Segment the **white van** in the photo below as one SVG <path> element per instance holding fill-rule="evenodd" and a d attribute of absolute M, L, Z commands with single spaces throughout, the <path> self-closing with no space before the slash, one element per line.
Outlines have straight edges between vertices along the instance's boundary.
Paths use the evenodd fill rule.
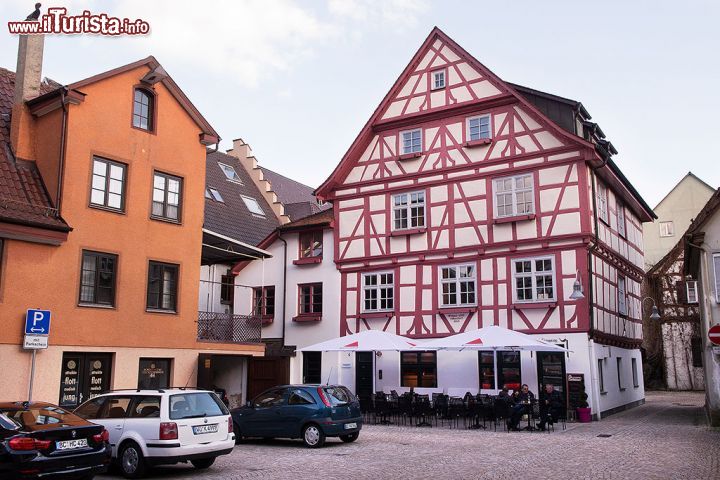
<path fill-rule="evenodd" d="M 231 453 L 235 443 L 233 424 L 228 409 L 214 392 L 186 389 L 164 389 L 160 390 L 133 390 L 115 391 L 92 398 L 78 407 L 73 413 L 90 421 L 104 426 L 109 433 L 113 457 L 118 463 L 126 478 L 141 478 L 149 466 L 190 461 L 198 470 L 210 467 L 217 456 Z"/>

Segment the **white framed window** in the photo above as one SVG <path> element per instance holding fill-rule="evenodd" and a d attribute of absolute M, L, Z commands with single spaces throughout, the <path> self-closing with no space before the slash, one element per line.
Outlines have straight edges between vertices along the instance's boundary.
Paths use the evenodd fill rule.
<path fill-rule="evenodd" d="M 534 213 L 534 188 L 532 174 L 523 174 L 514 176 L 495 179 L 494 182 L 495 214 L 496 218 L 510 217 Z"/>
<path fill-rule="evenodd" d="M 422 129 L 415 129 L 401 132 L 402 148 L 402 154 L 421 153 L 422 151 Z"/>
<path fill-rule="evenodd" d="M 443 70 L 439 70 L 432 72 L 432 90 L 440 89 L 445 88 L 446 84 L 446 76 L 444 68 Z"/>
<path fill-rule="evenodd" d="M 619 235 L 625 238 L 626 236 L 626 221 L 625 216 L 624 205 L 619 201 L 616 202 L 617 215 L 617 219 L 618 225 L 617 227 Z"/>
<path fill-rule="evenodd" d="M 720 253 L 715 253 L 717 254 L 713 254 L 714 280 L 715 278 L 715 292 L 716 302 L 720 304 Z"/>
<path fill-rule="evenodd" d="M 626 281 L 625 277 L 618 276 L 618 310 L 619 314 L 623 315 L 627 315 L 627 300 L 626 285 Z"/>
<path fill-rule="evenodd" d="M 399 230 L 425 227 L 425 191 L 418 191 L 393 195 L 393 230 Z"/>
<path fill-rule="evenodd" d="M 606 187 L 601 183 L 597 180 L 597 190 L 596 194 L 597 212 L 598 218 L 602 220 L 606 223 L 610 222 L 609 221 L 608 210 L 608 192 Z"/>
<path fill-rule="evenodd" d="M 243 184 L 239 176 L 235 170 L 234 167 L 218 162 L 218 165 L 221 169 L 225 175 L 228 180 L 236 183 Z"/>
<path fill-rule="evenodd" d="M 483 115 L 481 116 L 471 117 L 467 118 L 467 137 L 468 141 L 472 141 L 491 138 L 491 122 L 490 115 Z"/>
<path fill-rule="evenodd" d="M 265 213 L 259 204 L 259 203 L 255 198 L 246 196 L 244 195 L 240 195 L 243 201 L 248 209 L 252 214 L 261 216 L 265 217 Z"/>
<path fill-rule="evenodd" d="M 554 257 L 532 257 L 534 258 L 516 259 L 512 259 L 512 266 L 514 286 L 513 290 L 514 294 L 514 300 L 517 302 L 542 302 L 555 301 L 556 297 L 554 285 L 555 281 Z"/>
<path fill-rule="evenodd" d="M 472 264 L 465 264 L 461 265 L 445 266 L 440 268 L 440 286 L 441 306 L 446 307 L 469 306 L 476 306 L 476 265 Z"/>
<path fill-rule="evenodd" d="M 697 281 L 695 280 L 686 281 L 687 304 L 697 304 L 698 300 Z"/>
<path fill-rule="evenodd" d="M 363 274 L 363 312 L 375 312 L 392 311 L 394 308 L 394 276 L 393 272 L 374 272 Z"/>
<path fill-rule="evenodd" d="M 673 221 L 663 221 L 659 223 L 659 227 L 660 237 L 674 237 L 674 225 Z"/>

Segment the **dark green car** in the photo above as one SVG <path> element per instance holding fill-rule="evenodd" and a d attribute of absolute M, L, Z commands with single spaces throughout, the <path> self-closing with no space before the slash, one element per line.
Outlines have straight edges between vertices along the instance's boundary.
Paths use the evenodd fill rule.
<path fill-rule="evenodd" d="M 237 442 L 246 437 L 274 438 L 301 438 L 308 447 L 314 448 L 321 447 L 327 437 L 338 437 L 344 442 L 352 442 L 356 440 L 362 427 L 362 417 L 358 400 L 346 387 L 333 385 L 286 385 L 271 388 L 259 395 L 245 406 L 231 410 Z"/>

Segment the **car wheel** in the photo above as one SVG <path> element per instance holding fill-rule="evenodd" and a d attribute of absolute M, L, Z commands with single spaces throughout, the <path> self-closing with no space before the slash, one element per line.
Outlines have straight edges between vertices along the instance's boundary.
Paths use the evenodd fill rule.
<path fill-rule="evenodd" d="M 118 456 L 121 471 L 124 477 L 132 479 L 140 478 L 145 474 L 146 466 L 142 452 L 139 446 L 133 442 L 129 442 L 122 446 Z"/>
<path fill-rule="evenodd" d="M 215 456 L 211 458 L 199 459 L 195 460 L 191 460 L 192 465 L 197 469 L 206 469 L 210 467 L 214 463 L 215 459 Z"/>
<path fill-rule="evenodd" d="M 348 443 L 354 442 L 359 437 L 359 433 L 358 432 L 346 435 L 341 435 L 340 438 L 343 442 Z"/>
<path fill-rule="evenodd" d="M 307 447 L 312 448 L 318 448 L 323 446 L 325 442 L 325 434 L 319 426 L 315 424 L 310 424 L 305 426 L 302 433 L 302 437 L 304 442 Z"/>

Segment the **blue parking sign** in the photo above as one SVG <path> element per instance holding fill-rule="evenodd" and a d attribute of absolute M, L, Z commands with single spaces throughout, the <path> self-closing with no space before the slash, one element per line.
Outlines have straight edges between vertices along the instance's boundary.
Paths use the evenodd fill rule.
<path fill-rule="evenodd" d="M 27 312 L 25 326 L 25 335 L 49 335 L 51 312 L 47 310 L 28 309 Z"/>

